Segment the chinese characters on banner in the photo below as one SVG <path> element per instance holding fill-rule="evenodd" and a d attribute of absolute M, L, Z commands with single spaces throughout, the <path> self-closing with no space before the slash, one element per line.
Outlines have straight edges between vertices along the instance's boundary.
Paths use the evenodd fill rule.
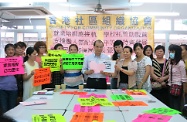
<path fill-rule="evenodd" d="M 1 68 L 0 72 L 0 76 L 14 75 L 19 74 L 24 74 L 23 59 L 23 57 L 13 57 L 11 58 L 0 58 L 0 70 Z"/>
<path fill-rule="evenodd" d="M 46 18 L 47 41 L 47 45 L 49 49 L 50 48 L 54 46 L 55 44 L 59 43 L 63 44 L 64 48 L 64 49 L 68 49 L 69 45 L 72 44 L 77 44 L 79 48 L 79 53 L 89 54 L 93 52 L 93 42 L 97 39 L 101 39 L 104 43 L 104 47 L 103 52 L 107 54 L 112 54 L 114 50 L 113 47 L 113 42 L 117 40 L 122 40 L 124 43 L 124 45 L 128 45 L 132 47 L 134 43 L 139 42 L 143 44 L 144 46 L 148 44 L 153 46 L 154 42 L 154 17 L 150 16 L 126 16 L 122 14 L 114 15 L 107 14 L 97 15 L 93 15 L 95 14 L 89 15 L 77 15 L 73 17 L 64 16 L 60 17 L 51 16 L 51 17 Z"/>
<path fill-rule="evenodd" d="M 43 68 L 35 69 L 34 78 L 33 86 L 38 86 L 44 84 L 49 84 L 51 81 L 51 72 L 49 67 L 47 68 Z"/>

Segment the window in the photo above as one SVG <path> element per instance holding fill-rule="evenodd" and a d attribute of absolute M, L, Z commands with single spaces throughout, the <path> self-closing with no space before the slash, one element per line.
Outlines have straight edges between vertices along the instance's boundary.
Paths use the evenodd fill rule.
<path fill-rule="evenodd" d="M 33 26 L 24 26 L 24 29 L 33 29 Z"/>
<path fill-rule="evenodd" d="M 46 26 L 36 26 L 36 29 L 46 29 Z"/>
<path fill-rule="evenodd" d="M 174 20 L 174 30 L 179 30 L 184 31 L 185 30 L 186 32 L 187 28 L 187 19 L 176 19 L 178 20 Z"/>
<path fill-rule="evenodd" d="M 155 19 L 155 30 L 171 30 L 171 20 L 167 19 Z"/>

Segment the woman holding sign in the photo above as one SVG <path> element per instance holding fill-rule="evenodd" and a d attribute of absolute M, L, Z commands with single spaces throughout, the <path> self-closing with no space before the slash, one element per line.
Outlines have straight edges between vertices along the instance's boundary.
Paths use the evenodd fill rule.
<path fill-rule="evenodd" d="M 9 110 L 15 107 L 16 105 L 17 96 L 17 92 L 18 88 L 17 87 L 17 83 L 16 79 L 14 75 L 8 75 L 6 76 L 0 76 L 0 110 L 3 114 L 4 113 Z M 14 57 L 15 50 L 14 49 L 14 45 L 12 44 L 7 44 L 5 47 L 5 53 L 7 54 L 6 58 Z M 4 69 L 7 68 L 9 67 L 5 66 L 6 62 L 4 65 Z M 4 71 L 1 72 L 3 72 L 5 71 L 2 69 L 0 69 Z"/>
<path fill-rule="evenodd" d="M 84 81 L 83 78 L 81 71 L 81 69 L 79 70 L 64 70 L 64 84 L 66 84 L 66 87 L 72 89 L 78 89 L 78 86 L 83 84 Z M 78 46 L 75 44 L 71 44 L 69 47 L 69 53 L 72 54 L 77 54 L 78 52 Z M 62 67 L 63 69 L 63 66 Z"/>
<path fill-rule="evenodd" d="M 118 75 L 118 82 L 117 86 L 121 89 L 134 88 L 136 85 L 136 74 L 137 66 L 137 62 L 132 60 L 131 58 L 132 54 L 133 51 L 131 47 L 127 46 L 125 46 L 124 49 L 123 56 L 124 54 L 124 59 L 119 60 L 115 67 L 116 70 L 114 74 L 112 75 L 113 77 Z"/>
<path fill-rule="evenodd" d="M 112 60 L 116 61 L 117 59 L 117 61 L 121 59 L 123 54 L 123 42 L 120 40 L 116 40 L 113 45 L 114 49 L 114 54 L 112 56 Z M 111 89 L 116 89 L 117 87 L 117 83 L 118 79 L 116 78 L 111 78 Z"/>
<path fill-rule="evenodd" d="M 31 97 L 34 91 L 38 91 L 41 90 L 41 86 L 36 86 L 38 87 L 33 86 L 34 79 L 33 74 L 34 76 L 34 70 L 39 68 L 39 66 L 37 62 L 36 61 L 35 62 L 37 53 L 36 50 L 35 51 L 33 47 L 32 47 L 28 47 L 26 51 L 25 61 L 27 61 L 23 64 L 25 64 L 25 74 L 23 76 L 24 83 L 23 84 L 23 101 L 24 101 L 30 97 Z"/>

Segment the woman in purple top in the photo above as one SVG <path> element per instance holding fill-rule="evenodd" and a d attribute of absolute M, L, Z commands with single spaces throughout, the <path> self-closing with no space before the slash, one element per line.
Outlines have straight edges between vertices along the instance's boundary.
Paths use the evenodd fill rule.
<path fill-rule="evenodd" d="M 17 83 L 16 79 L 14 75 L 9 75 L 5 76 L 0 76 L 0 109 L 2 113 L 4 113 L 9 110 L 15 107 L 16 106 L 17 94 Z M 5 47 L 5 53 L 7 54 L 6 58 L 13 57 L 15 52 L 14 47 L 14 45 L 12 44 L 7 44 Z"/>

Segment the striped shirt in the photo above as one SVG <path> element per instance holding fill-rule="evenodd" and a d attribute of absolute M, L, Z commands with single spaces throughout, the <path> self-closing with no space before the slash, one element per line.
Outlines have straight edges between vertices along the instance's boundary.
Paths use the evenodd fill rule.
<path fill-rule="evenodd" d="M 70 87 L 81 85 L 79 84 L 83 84 L 84 80 L 82 75 L 81 70 L 65 70 L 64 75 L 64 84 L 68 85 L 66 86 L 72 86 Z"/>

